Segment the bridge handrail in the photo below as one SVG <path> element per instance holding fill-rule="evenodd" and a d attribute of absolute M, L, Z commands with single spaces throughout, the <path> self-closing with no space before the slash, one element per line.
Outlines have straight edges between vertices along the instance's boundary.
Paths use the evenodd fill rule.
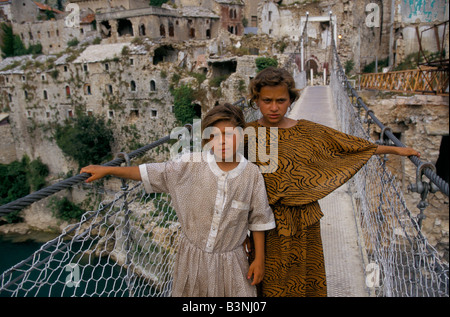
<path fill-rule="evenodd" d="M 35 202 L 45 198 L 65 189 L 69 188 L 86 180 L 91 175 L 86 173 L 81 173 L 49 186 L 41 189 L 11 202 L 0 206 L 0 216 L 3 216 L 11 212 L 22 210 Z M 161 138 L 156 141 L 135 150 L 122 157 L 118 157 L 106 163 L 102 164 L 102 166 L 119 166 L 125 162 L 125 156 L 131 159 L 139 157 L 143 155 L 148 151 L 171 140 L 169 135 L 166 136 Z M 246 106 L 245 98 L 241 97 L 240 99 L 233 103 L 233 105 L 238 105 L 242 107 Z"/>
<path fill-rule="evenodd" d="M 356 98 L 356 107 L 363 108 L 374 123 L 380 127 L 386 136 L 397 146 L 402 147 L 406 147 L 375 115 L 373 111 L 369 109 L 369 108 L 358 94 L 349 81 L 345 73 L 341 64 L 334 39 L 334 29 L 331 27 L 332 36 L 331 37 L 332 48 L 338 68 L 337 73 L 348 92 L 349 91 L 352 98 Z M 430 191 L 437 191 L 437 187 L 441 192 L 447 196 L 449 196 L 449 184 L 436 173 L 433 164 L 423 162 L 416 156 L 411 156 L 407 158 L 416 166 L 418 171 L 420 170 L 431 181 L 430 186 Z M 417 191 L 421 194 L 420 189 L 413 186 L 412 189 Z M 417 183 L 422 175 L 417 175 Z M 330 12 L 330 26 L 332 21 Z"/>

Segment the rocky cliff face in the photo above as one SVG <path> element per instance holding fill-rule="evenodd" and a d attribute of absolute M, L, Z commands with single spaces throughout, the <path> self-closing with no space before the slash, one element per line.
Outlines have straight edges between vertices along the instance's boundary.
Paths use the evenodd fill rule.
<path fill-rule="evenodd" d="M 383 124 L 391 128 L 393 133 L 407 146 L 417 149 L 422 154 L 422 160 L 435 164 L 440 160 L 445 160 L 448 165 L 449 102 L 448 97 L 439 96 L 407 95 L 369 91 L 359 93 L 366 103 L 382 121 Z M 426 217 L 423 221 L 423 230 L 431 244 L 448 259 L 449 237 L 449 212 L 448 197 L 439 192 L 427 196 L 427 203 L 429 204 L 424 213 Z M 420 195 L 409 190 L 407 185 L 416 183 L 416 167 L 407 158 L 388 157 L 387 165 L 393 174 L 400 181 L 408 209 L 416 216 L 420 213 L 417 205 L 420 201 Z M 375 140 L 379 139 L 381 131 L 376 128 L 372 128 L 372 136 Z M 437 170 L 441 177 L 445 179 L 445 170 Z M 425 176 L 424 180 L 428 181 Z"/>

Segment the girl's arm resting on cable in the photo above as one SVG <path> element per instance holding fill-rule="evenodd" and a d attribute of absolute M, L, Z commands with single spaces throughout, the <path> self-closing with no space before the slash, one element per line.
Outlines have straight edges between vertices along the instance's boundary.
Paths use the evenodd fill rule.
<path fill-rule="evenodd" d="M 90 165 L 81 169 L 80 173 L 88 173 L 92 175 L 85 181 L 88 183 L 101 178 L 105 176 L 110 175 L 122 178 L 140 181 L 141 179 L 140 171 L 138 166 L 122 167 L 114 167 L 95 165 Z"/>
<path fill-rule="evenodd" d="M 249 269 L 247 278 L 250 279 L 253 275 L 253 281 L 251 285 L 255 285 L 261 282 L 264 275 L 264 247 L 265 235 L 264 231 L 252 231 L 253 238 L 255 251 L 255 259 L 251 264 Z"/>
<path fill-rule="evenodd" d="M 420 153 L 412 148 L 406 147 L 388 146 L 378 145 L 377 149 L 374 154 L 380 155 L 381 154 L 393 154 L 403 156 L 415 156 L 420 157 Z"/>

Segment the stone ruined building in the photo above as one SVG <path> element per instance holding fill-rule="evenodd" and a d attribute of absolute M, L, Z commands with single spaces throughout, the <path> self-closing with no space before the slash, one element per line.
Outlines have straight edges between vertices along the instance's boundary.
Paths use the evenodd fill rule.
<path fill-rule="evenodd" d="M 259 56 L 276 56 L 281 66 L 293 53 L 299 70 L 302 65 L 299 53 L 299 39 L 307 11 L 309 16 L 303 66 L 307 73 L 311 70 L 320 77 L 327 68 L 331 57 L 329 11 L 336 20 L 335 35 L 342 63 L 354 61 L 353 75 L 359 73 L 365 65 L 373 61 L 391 56 L 394 65 L 411 52 L 417 52 L 418 44 L 413 35 L 417 26 L 420 32 L 442 22 L 442 12 L 448 12 L 448 1 L 440 1 L 433 9 L 425 6 L 426 11 L 411 7 L 407 0 L 395 0 L 393 16 L 391 2 L 363 0 L 325 1 L 189 0 L 173 0 L 159 8 L 149 6 L 147 0 L 71 0 L 80 7 L 80 25 L 75 27 L 66 25 L 67 12 L 57 13 L 54 19 L 44 20 L 36 18 L 43 13 L 32 0 L 0 1 L 0 17 L 9 22 L 26 45 L 42 43 L 44 55 L 35 58 L 23 56 L 5 59 L 0 65 L 0 112 L 8 115 L 0 127 L 1 136 L 13 135 L 16 154 L 0 157 L 3 164 L 27 154 L 32 159 L 40 157 L 54 175 L 77 169 L 76 165 L 64 156 L 52 138 L 52 125 L 75 115 L 77 110 L 102 116 L 114 126 L 115 139 L 114 152 L 128 151 L 167 135 L 176 124 L 172 109 L 173 97 L 169 90 L 170 85 L 189 84 L 196 90 L 195 110 L 199 116 L 218 103 L 235 101 L 244 96 L 250 80 L 256 75 L 255 59 Z M 392 128 L 404 144 L 415 147 L 423 154 L 423 159 L 436 163 L 448 154 L 448 98 L 388 95 L 382 99 L 373 93 L 362 93 L 364 100 L 384 123 Z M 424 225 L 427 231 L 433 233 L 434 244 L 443 244 L 448 253 L 448 201 L 439 193 L 433 196 Z M 393 170 L 402 171 L 398 177 L 402 182 L 409 209 L 415 213 L 419 195 L 408 192 L 407 185 L 415 182 L 415 170 L 406 161 L 393 158 L 388 161 Z M 436 36 L 425 36 L 424 47 L 430 51 L 436 50 Z M 17 19 L 17 8 L 22 5 L 34 9 Z M 168 153 L 154 152 L 145 159 L 161 159 Z M 376 140 L 381 132 L 372 127 L 371 135 Z M 219 77 L 225 78 L 217 87 L 211 83 Z M 75 39 L 80 43 L 68 48 L 68 43 Z M 378 17 L 370 3 L 378 4 Z M 11 142 L 4 142 L 0 147 L 11 148 Z M 179 76 L 179 82 L 173 82 L 174 74 Z M 444 26 L 437 26 L 439 36 Z M 197 80 L 199 74 L 205 76 L 204 80 Z"/>
<path fill-rule="evenodd" d="M 115 151 L 129 150 L 168 134 L 175 123 L 173 111 L 173 98 L 169 91 L 174 73 L 181 74 L 181 83 L 188 83 L 197 89 L 196 113 L 200 116 L 213 105 L 221 102 L 237 100 L 244 94 L 250 79 L 255 73 L 254 56 L 238 56 L 234 54 L 241 44 L 240 39 L 231 28 L 222 24 L 219 16 L 206 7 L 187 6 L 175 9 L 167 5 L 161 8 L 151 7 L 143 1 L 72 1 L 79 5 L 81 16 L 88 18 L 89 26 L 86 30 L 81 18 L 79 27 L 67 27 L 64 15 L 48 21 L 37 21 L 35 12 L 18 20 L 11 15 L 10 19 L 14 31 L 20 35 L 25 45 L 34 44 L 42 40 L 44 54 L 37 57 L 27 56 L 8 58 L 3 61 L 0 67 L 1 103 L 2 112 L 8 113 L 8 120 L 16 146 L 16 157 L 20 158 L 25 154 L 32 158 L 40 157 L 49 167 L 52 174 L 65 173 L 76 168 L 73 163 L 66 159 L 52 139 L 52 126 L 74 116 L 80 110 L 88 114 L 100 115 L 115 125 Z M 221 87 L 211 87 L 207 81 L 200 85 L 196 79 L 187 75 L 193 72 L 205 75 L 208 79 L 220 76 L 229 77 Z M 225 8 L 236 11 L 231 14 L 241 17 L 242 3 L 235 5 L 228 1 L 217 1 L 215 8 L 221 14 Z M 24 0 L 15 6 L 38 7 L 34 2 Z M 78 39 L 82 39 L 77 45 L 68 47 L 68 39 Z M 254 41 L 249 45 L 255 52 L 262 42 Z M 271 43 L 267 43 L 266 52 L 272 53 Z M 13 160 L 11 155 L 3 164 Z M 10 5 L 11 12 L 16 12 L 14 7 Z M 65 39 L 58 42 L 58 35 Z"/>

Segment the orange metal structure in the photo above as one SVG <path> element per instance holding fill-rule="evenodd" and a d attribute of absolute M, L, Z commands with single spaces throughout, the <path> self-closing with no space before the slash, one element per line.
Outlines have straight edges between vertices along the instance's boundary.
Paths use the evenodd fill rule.
<path fill-rule="evenodd" d="M 419 66 L 418 69 L 411 70 L 397 71 L 382 73 L 361 74 L 360 86 L 361 88 L 393 91 L 398 92 L 431 94 L 449 96 L 449 71 L 441 68 L 426 66 Z"/>

